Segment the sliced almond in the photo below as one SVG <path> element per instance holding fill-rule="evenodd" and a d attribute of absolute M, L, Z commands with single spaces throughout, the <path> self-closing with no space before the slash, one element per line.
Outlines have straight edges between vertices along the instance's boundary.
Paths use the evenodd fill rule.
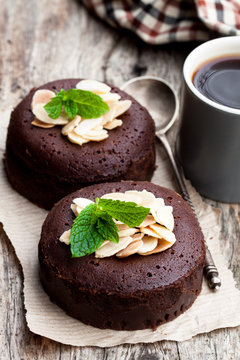
<path fill-rule="evenodd" d="M 35 92 L 32 99 L 31 107 L 32 109 L 38 104 L 44 104 L 44 105 L 48 103 L 51 99 L 51 98 L 56 96 L 54 92 L 50 90 L 46 89 L 42 89 L 35 91 Z"/>
<path fill-rule="evenodd" d="M 171 206 L 163 206 L 158 209 L 159 210 L 154 211 L 154 217 L 157 223 L 158 223 L 164 226 L 171 231 L 173 231 L 174 227 L 174 218 L 172 213 L 172 209 L 173 210 Z"/>
<path fill-rule="evenodd" d="M 75 204 L 71 204 L 71 209 L 76 217 L 79 215 L 82 210 L 80 207 Z"/>
<path fill-rule="evenodd" d="M 117 104 L 110 104 L 109 107 L 109 111 L 104 115 L 103 116 L 103 125 L 107 124 L 107 123 L 111 122 L 117 117 L 116 114 L 116 110 L 115 105 Z"/>
<path fill-rule="evenodd" d="M 151 211 L 154 210 L 158 210 L 160 207 L 165 206 L 164 201 L 162 198 L 155 198 L 151 204 Z"/>
<path fill-rule="evenodd" d="M 144 189 L 141 193 L 140 191 L 141 201 L 139 204 L 141 206 L 148 207 L 150 208 L 152 204 L 155 200 L 156 199 L 153 193 L 149 192 L 145 190 Z"/>
<path fill-rule="evenodd" d="M 76 88 L 78 89 L 90 91 L 95 93 L 96 94 L 105 94 L 110 92 L 111 90 L 111 88 L 107 85 L 104 83 L 94 80 L 81 80 L 81 81 L 77 83 Z"/>
<path fill-rule="evenodd" d="M 141 226 L 140 231 L 143 233 L 149 236 L 156 238 L 161 238 L 161 236 L 157 233 L 154 231 L 148 226 L 149 227 L 142 227 Z"/>
<path fill-rule="evenodd" d="M 144 254 L 155 249 L 158 244 L 158 239 L 150 236 L 144 236 L 142 239 L 143 244 L 142 245 L 139 249 L 137 254 L 146 255 Z"/>
<path fill-rule="evenodd" d="M 41 128 L 51 128 L 55 126 L 54 124 L 48 124 L 41 121 L 36 118 L 31 122 L 31 124 Z"/>
<path fill-rule="evenodd" d="M 127 257 L 137 252 L 141 247 L 143 243 L 142 240 L 137 240 L 132 242 L 124 249 L 120 251 L 116 254 L 117 257 L 122 258 Z"/>
<path fill-rule="evenodd" d="M 73 131 L 76 126 L 78 126 L 81 121 L 81 118 L 78 114 L 74 119 L 64 126 L 61 131 L 63 135 L 67 135 L 69 132 Z"/>
<path fill-rule="evenodd" d="M 111 241 L 107 240 L 105 240 L 98 249 L 102 248 L 104 246 Z"/>
<path fill-rule="evenodd" d="M 124 229 L 119 231 L 119 236 L 120 238 L 123 237 L 134 235 L 138 230 L 139 229 L 133 228 L 127 228 L 129 229 Z"/>
<path fill-rule="evenodd" d="M 85 132 L 83 135 L 85 139 L 96 141 L 101 141 L 105 139 L 109 136 L 107 131 L 105 130 L 90 130 L 89 132 Z"/>
<path fill-rule="evenodd" d="M 83 209 L 87 206 L 93 203 L 94 202 L 89 199 L 83 198 L 75 198 L 73 201 L 73 203 L 80 207 L 82 209 Z"/>
<path fill-rule="evenodd" d="M 155 219 L 154 218 L 152 215 L 147 215 L 147 216 L 143 222 L 141 223 L 139 227 L 143 228 L 156 223 Z"/>
<path fill-rule="evenodd" d="M 122 97 L 119 94 L 115 93 L 107 93 L 105 94 L 99 94 L 99 95 L 102 99 L 102 100 L 108 104 L 111 104 L 116 102 Z"/>
<path fill-rule="evenodd" d="M 155 225 L 150 225 L 149 228 L 155 232 L 158 236 L 156 236 L 167 241 L 171 243 L 174 243 L 176 240 L 174 233 L 162 226 L 158 224 L 153 224 Z"/>
<path fill-rule="evenodd" d="M 158 245 L 151 251 L 147 252 L 141 255 L 149 255 L 157 253 L 162 252 L 169 248 L 174 244 L 168 242 L 163 239 L 159 239 L 158 241 Z"/>
<path fill-rule="evenodd" d="M 135 234 L 131 236 L 134 241 L 141 240 L 143 238 L 144 234 L 140 232 L 136 233 Z"/>
<path fill-rule="evenodd" d="M 132 103 L 131 100 L 123 100 L 121 102 L 121 100 L 119 101 L 112 106 L 115 106 L 115 118 L 116 118 L 120 115 L 121 115 L 129 109 Z"/>
<path fill-rule="evenodd" d="M 112 120 L 112 121 L 105 124 L 104 123 L 104 128 L 108 130 L 113 130 L 113 129 L 122 125 L 122 120 L 118 119 L 116 119 Z"/>
<path fill-rule="evenodd" d="M 64 114 L 60 114 L 60 115 L 57 119 L 53 119 L 49 117 L 45 109 L 44 108 L 45 103 L 40 103 L 42 104 L 37 104 L 33 107 L 32 111 L 36 118 L 41 121 L 49 124 L 60 125 L 64 125 L 68 123 L 69 122 L 68 118 Z"/>
<path fill-rule="evenodd" d="M 116 200 L 125 201 L 125 197 L 126 198 L 124 193 L 117 192 L 115 193 L 104 194 L 101 198 L 105 199 L 109 199 Z"/>
<path fill-rule="evenodd" d="M 61 236 L 59 239 L 59 240 L 67 245 L 69 245 L 69 242 L 71 230 L 70 228 L 69 230 L 65 231 Z"/>
<path fill-rule="evenodd" d="M 88 142 L 90 141 L 86 139 L 81 136 L 76 134 L 72 131 L 73 132 L 69 132 L 67 135 L 68 139 L 73 143 L 80 145 L 84 145 L 83 144 Z"/>
<path fill-rule="evenodd" d="M 102 121 L 103 121 L 102 117 L 98 117 L 100 118 L 90 119 L 88 119 L 82 120 L 78 126 L 74 129 L 74 132 L 79 135 L 82 135 L 86 133 L 90 130 L 92 130 L 96 128 L 97 126 L 102 125 Z"/>
<path fill-rule="evenodd" d="M 95 251 L 95 257 L 99 258 L 108 257 L 114 255 L 121 250 L 126 248 L 132 241 L 132 239 L 129 235 L 128 237 L 124 237 L 120 238 L 118 243 L 115 243 L 111 241 L 105 245 Z"/>
<path fill-rule="evenodd" d="M 119 231 L 129 229 L 128 225 L 121 223 L 116 225 L 118 226 L 117 227 Z"/>

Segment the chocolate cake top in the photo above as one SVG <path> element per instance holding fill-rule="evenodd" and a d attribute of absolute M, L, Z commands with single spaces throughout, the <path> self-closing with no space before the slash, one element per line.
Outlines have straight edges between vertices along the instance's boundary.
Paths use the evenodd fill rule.
<path fill-rule="evenodd" d="M 132 159 L 136 162 L 152 150 L 155 138 L 155 130 L 154 123 L 150 115 L 145 108 L 140 105 L 137 101 L 116 87 L 112 87 L 112 92 L 118 93 L 122 99 L 128 99 L 132 100 L 132 104 L 129 110 L 120 117 L 123 121 L 123 125 L 110 131 L 109 138 L 100 142 L 91 142 L 80 146 L 69 142 L 61 133 L 61 126 L 55 126 L 54 128 L 46 129 L 39 128 L 31 124 L 34 118 L 31 108 L 31 102 L 34 93 L 37 89 L 32 89 L 29 93 L 12 112 L 8 135 L 8 141 L 15 153 L 28 163 L 31 168 L 36 170 L 53 176 L 56 174 L 65 181 L 71 173 L 71 181 L 88 182 L 95 182 L 97 176 L 102 182 L 106 178 L 110 178 L 127 171 L 131 164 Z M 55 81 L 45 84 L 38 89 L 50 89 L 58 92 L 62 87 L 66 90 L 73 88 L 82 79 L 65 79 Z"/>
<path fill-rule="evenodd" d="M 147 182 L 138 182 L 127 181 L 119 183 L 108 183 L 90 186 L 82 189 L 64 198 L 53 207 L 43 225 L 39 249 L 49 266 L 60 276 L 74 283 L 79 288 L 88 289 L 94 292 L 119 292 L 125 295 L 133 292 L 138 294 L 142 292 L 171 285 L 185 277 L 200 264 L 204 262 L 205 250 L 202 232 L 196 219 L 188 204 L 177 194 L 173 191 Z M 161 253 L 147 256 L 133 255 L 127 258 L 120 259 L 115 257 L 97 259 L 92 255 L 79 258 L 72 258 L 69 246 L 60 242 L 59 238 L 63 232 L 71 228 L 73 221 L 75 217 L 70 207 L 73 199 L 77 197 L 83 197 L 94 200 L 106 193 L 115 192 L 124 192 L 128 190 L 142 191 L 144 189 L 151 192 L 157 197 L 162 197 L 167 205 L 172 205 L 175 224 L 174 231 L 176 238 L 176 242 L 173 247 Z"/>

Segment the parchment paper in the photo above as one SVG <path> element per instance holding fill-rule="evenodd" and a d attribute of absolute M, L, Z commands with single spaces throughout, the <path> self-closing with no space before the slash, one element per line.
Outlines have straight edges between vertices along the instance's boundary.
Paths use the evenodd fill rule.
<path fill-rule="evenodd" d="M 85 346 L 89 345 L 103 347 L 107 347 L 125 343 L 153 342 L 165 339 L 170 340 L 183 341 L 189 339 L 197 334 L 210 331 L 214 329 L 226 327 L 234 327 L 240 324 L 240 292 L 236 289 L 231 271 L 227 269 L 220 251 L 218 238 L 219 234 L 219 222 L 220 212 L 203 202 L 195 190 L 188 184 L 191 198 L 196 208 L 204 234 L 217 266 L 222 280 L 222 288 L 216 293 L 209 290 L 204 280 L 202 292 L 190 309 L 173 321 L 160 326 L 156 331 L 151 330 L 127 331 L 101 330 L 84 324 L 68 316 L 59 308 L 51 302 L 39 283 L 38 270 L 37 247 L 39 241 L 42 224 L 48 212 L 37 207 L 21 196 L 11 188 L 7 181 L 1 160 L 0 171 L 0 219 L 6 232 L 14 247 L 18 258 L 23 268 L 24 280 L 24 302 L 26 310 L 26 317 L 28 326 L 32 332 L 65 344 L 80 346 Z M 175 189 L 167 158 L 161 154 L 157 158 L 158 168 L 152 181 L 157 184 Z M 9 120 L 10 109 L 0 112 L 0 156 L 3 157 L 7 125 Z"/>

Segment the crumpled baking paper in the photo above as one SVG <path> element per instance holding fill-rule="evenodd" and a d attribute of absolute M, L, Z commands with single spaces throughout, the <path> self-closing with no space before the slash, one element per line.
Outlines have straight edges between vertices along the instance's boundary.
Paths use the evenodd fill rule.
<path fill-rule="evenodd" d="M 24 302 L 26 310 L 26 318 L 29 329 L 35 333 L 62 343 L 79 346 L 91 346 L 108 347 L 126 343 L 146 343 L 164 340 L 184 341 L 198 334 L 210 331 L 219 328 L 240 326 L 240 292 L 236 289 L 232 273 L 226 266 L 220 251 L 218 238 L 220 230 L 220 212 L 203 202 L 197 192 L 188 184 L 190 195 L 195 207 L 208 245 L 219 271 L 222 282 L 222 288 L 216 292 L 211 291 L 204 280 L 202 291 L 192 307 L 183 314 L 171 322 L 162 325 L 155 331 L 150 329 L 135 331 L 125 331 L 103 330 L 86 325 L 68 316 L 58 307 L 50 301 L 47 295 L 43 290 L 39 280 L 38 271 L 38 245 L 42 224 L 47 214 L 45 210 L 39 208 L 14 191 L 8 183 L 4 172 L 2 160 L 0 170 L 0 220 L 15 250 L 22 267 L 24 276 Z M 158 152 L 157 163 L 158 167 L 152 181 L 157 184 L 169 187 L 174 189 L 173 175 L 170 170 L 167 157 Z M 10 109 L 1 112 L 0 131 L 0 156 L 3 158 L 7 128 L 9 119 Z"/>

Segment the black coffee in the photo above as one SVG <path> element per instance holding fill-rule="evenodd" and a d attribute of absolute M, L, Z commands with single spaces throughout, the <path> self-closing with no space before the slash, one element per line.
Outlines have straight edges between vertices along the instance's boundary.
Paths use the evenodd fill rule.
<path fill-rule="evenodd" d="M 204 95 L 211 100 L 220 104 L 233 108 L 240 109 L 240 55 L 232 56 L 225 56 L 220 58 L 216 58 L 202 64 L 195 72 L 192 79 L 194 86 Z"/>

